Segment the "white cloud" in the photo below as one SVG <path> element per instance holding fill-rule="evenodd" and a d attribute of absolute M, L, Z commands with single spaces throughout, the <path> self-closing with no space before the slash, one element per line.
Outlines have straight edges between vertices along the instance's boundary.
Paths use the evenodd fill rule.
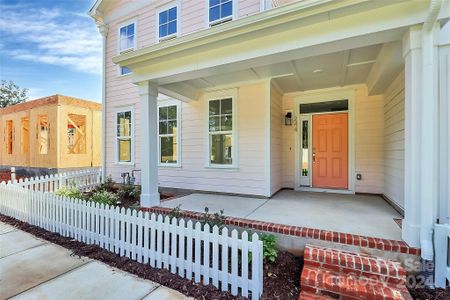
<path fill-rule="evenodd" d="M 0 4 L 2 15 L 0 19 L 0 31 L 3 46 L 0 50 L 7 56 L 16 59 L 43 63 L 52 65 L 65 66 L 73 70 L 87 73 L 100 74 L 101 70 L 101 37 L 92 21 L 79 13 L 73 12 L 64 12 L 58 9 L 44 8 L 37 8 L 28 6 Z M 13 45 L 21 44 L 20 49 L 12 49 L 8 44 L 8 40 Z"/>

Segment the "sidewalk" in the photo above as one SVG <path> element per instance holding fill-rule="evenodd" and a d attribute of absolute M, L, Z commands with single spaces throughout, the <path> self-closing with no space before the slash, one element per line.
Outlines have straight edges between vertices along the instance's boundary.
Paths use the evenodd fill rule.
<path fill-rule="evenodd" d="M 4 223 L 0 222 L 0 299 L 66 299 L 114 299 L 179 300 L 188 298 L 176 291 L 165 287 L 151 281 L 142 279 L 94 260 L 72 256 L 69 250 L 40 239 Z"/>

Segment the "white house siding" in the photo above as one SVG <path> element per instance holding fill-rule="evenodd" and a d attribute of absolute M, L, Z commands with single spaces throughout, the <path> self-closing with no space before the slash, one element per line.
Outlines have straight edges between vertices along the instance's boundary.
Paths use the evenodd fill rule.
<path fill-rule="evenodd" d="M 355 186 L 356 192 L 367 193 L 383 193 L 383 100 L 382 96 L 368 96 L 366 87 L 362 86 L 358 86 L 355 91 L 355 170 L 361 173 L 363 178 L 361 181 L 356 181 Z M 282 130 L 282 151 L 283 155 L 282 162 L 282 179 L 283 187 L 291 188 L 295 187 L 295 150 L 294 134 L 299 133 L 294 131 L 293 127 L 284 126 Z M 285 95 L 283 98 L 283 110 L 294 110 L 294 95 Z"/>
<path fill-rule="evenodd" d="M 229 193 L 250 194 L 263 196 L 265 191 L 264 164 L 264 113 L 265 92 L 264 83 L 252 85 L 237 87 L 238 94 L 237 105 L 238 133 L 238 167 L 234 169 L 219 169 L 206 167 L 208 154 L 208 144 L 207 125 L 208 119 L 206 99 L 203 95 L 198 101 L 182 104 L 181 132 L 182 136 L 181 148 L 182 156 L 182 166 L 178 168 L 160 167 L 159 172 L 159 178 L 160 186 L 165 187 L 200 190 Z"/>
<path fill-rule="evenodd" d="M 272 83 L 270 87 L 270 142 L 271 146 L 270 165 L 271 165 L 270 172 L 270 194 L 273 194 L 283 187 L 282 184 L 282 118 L 283 114 L 282 109 L 282 94 L 276 86 Z"/>
<path fill-rule="evenodd" d="M 362 174 L 362 179 L 355 182 L 355 192 L 382 194 L 384 182 L 383 175 L 383 145 L 384 141 L 383 128 L 383 96 L 368 96 L 366 88 L 360 88 L 356 90 L 355 105 L 355 171 Z"/>
<path fill-rule="evenodd" d="M 404 85 L 404 73 L 402 72 L 393 82 L 385 92 L 384 97 L 384 195 L 401 207 L 404 208 L 404 112 L 404 104 L 405 100 Z"/>

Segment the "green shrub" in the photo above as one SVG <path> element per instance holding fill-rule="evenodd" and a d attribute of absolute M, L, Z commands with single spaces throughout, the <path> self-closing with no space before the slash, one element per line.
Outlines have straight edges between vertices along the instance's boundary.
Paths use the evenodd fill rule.
<path fill-rule="evenodd" d="M 55 194 L 66 197 L 81 199 L 84 199 L 84 196 L 82 192 L 76 188 L 70 188 L 64 187 L 60 189 L 59 189 Z"/>
<path fill-rule="evenodd" d="M 208 224 L 212 230 L 213 227 L 216 226 L 220 229 L 224 227 L 226 218 L 223 214 L 224 212 L 223 208 L 219 213 L 210 214 L 209 212 L 209 208 L 205 207 L 204 211 L 206 211 L 202 214 L 202 218 L 200 221 L 202 225 L 203 228 L 205 224 Z"/>
<path fill-rule="evenodd" d="M 273 263 L 276 261 L 278 254 L 278 250 L 276 242 L 276 236 L 272 234 L 261 234 L 259 238 L 263 243 L 263 258 L 265 262 L 268 262 Z"/>
<path fill-rule="evenodd" d="M 179 204 L 179 205 L 171 209 L 171 210 L 168 214 L 168 216 L 171 218 L 169 219 L 176 218 L 180 218 L 181 216 L 181 208 L 180 210 L 181 204 Z"/>
<path fill-rule="evenodd" d="M 96 190 L 99 191 L 105 191 L 112 192 L 116 189 L 114 189 L 114 185 L 116 184 L 114 180 L 112 178 L 110 174 L 97 188 Z"/>
<path fill-rule="evenodd" d="M 121 185 L 120 185 L 118 190 L 117 192 L 118 196 L 122 199 L 125 198 L 130 199 L 128 198 L 135 199 L 139 198 L 139 197 L 141 193 L 141 190 L 140 186 L 136 185 L 137 186 L 130 184 L 123 184 Z"/>
<path fill-rule="evenodd" d="M 99 203 L 107 205 L 116 205 L 116 204 L 119 199 L 117 195 L 113 193 L 106 191 L 96 191 L 91 197 L 89 200 Z"/>

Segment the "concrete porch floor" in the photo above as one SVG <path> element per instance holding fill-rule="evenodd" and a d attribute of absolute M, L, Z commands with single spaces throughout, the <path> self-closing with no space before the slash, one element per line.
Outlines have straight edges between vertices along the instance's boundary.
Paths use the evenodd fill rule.
<path fill-rule="evenodd" d="M 162 202 L 160 206 L 171 208 L 181 204 L 181 209 L 199 212 L 204 212 L 204 208 L 208 206 L 210 214 L 224 209 L 224 215 L 229 216 L 288 225 L 300 226 L 387 239 L 401 240 L 401 230 L 392 218 L 402 218 L 385 200 L 378 196 L 368 195 L 358 195 L 306 192 L 300 192 L 289 190 L 282 190 L 270 199 L 263 199 L 246 197 L 196 193 Z"/>

